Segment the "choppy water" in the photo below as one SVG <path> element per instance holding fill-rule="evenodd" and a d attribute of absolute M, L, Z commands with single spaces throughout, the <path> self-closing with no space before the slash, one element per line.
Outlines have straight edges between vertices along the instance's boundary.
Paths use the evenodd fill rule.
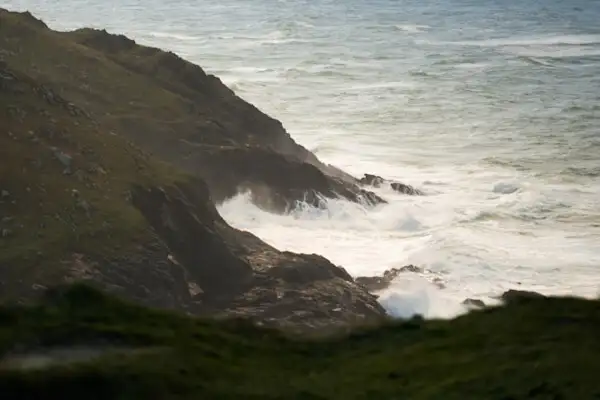
<path fill-rule="evenodd" d="M 378 273 L 388 268 L 413 263 L 427 268 L 426 274 L 406 274 L 381 299 L 391 311 L 401 315 L 419 312 L 431 317 L 456 314 L 464 297 L 486 298 L 509 288 L 533 289 L 543 293 L 597 296 L 600 291 L 600 3 L 596 0 L 546 0 L 521 2 L 516 0 L 297 0 L 204 0 L 120 0 L 106 1 L 0 0 L 0 7 L 31 11 L 59 29 L 94 26 L 129 35 L 142 43 L 171 49 L 218 75 L 239 94 L 282 121 L 294 137 L 324 160 L 358 175 L 369 171 L 423 188 L 430 196 L 414 198 L 385 193 L 392 203 L 371 211 L 343 201 L 331 201 L 327 212 L 304 208 L 284 217 L 265 213 L 252 206 L 243 195 L 220 207 L 223 214 L 234 226 L 248 229 L 281 249 L 320 253 L 357 275 Z"/>

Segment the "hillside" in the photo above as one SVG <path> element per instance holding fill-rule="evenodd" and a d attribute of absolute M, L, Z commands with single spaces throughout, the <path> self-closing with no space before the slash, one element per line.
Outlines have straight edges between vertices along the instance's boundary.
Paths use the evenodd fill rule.
<path fill-rule="evenodd" d="M 126 61 L 79 43 L 83 41 L 94 47 L 114 41 L 134 45 L 127 39 L 87 30 L 66 34 L 52 32 L 30 15 L 0 11 L 0 253 L 0 299 L 23 303 L 41 296 L 47 288 L 70 282 L 84 281 L 149 306 L 174 309 L 197 315 L 227 316 L 238 315 L 297 330 L 329 328 L 380 320 L 386 315 L 374 296 L 357 283 L 343 269 L 316 255 L 301 255 L 278 251 L 249 233 L 233 229 L 219 215 L 214 204 L 222 197 L 220 187 L 233 196 L 241 183 L 261 185 L 264 204 L 293 201 L 294 197 L 330 184 L 360 191 L 357 186 L 325 175 L 317 167 L 270 148 L 269 143 L 283 140 L 300 151 L 279 124 L 232 94 L 214 78 L 206 76 L 201 69 L 165 52 L 139 47 L 131 49 L 176 63 L 172 68 L 184 68 L 169 80 L 166 70 L 153 75 L 139 67 L 121 67 Z M 188 165 L 177 144 L 192 132 L 205 142 L 189 155 L 198 161 Z M 199 125 L 222 119 L 230 124 L 206 129 Z M 210 186 L 210 174 L 219 172 L 221 187 Z M 251 181 L 237 175 L 237 165 L 257 180 Z M 193 79 L 185 86 L 175 78 Z M 257 182 L 264 176 L 272 183 Z"/>
<path fill-rule="evenodd" d="M 600 367 L 600 302 L 566 298 L 538 298 L 475 312 L 451 321 L 424 321 L 415 319 L 325 340 L 309 341 L 287 338 L 276 332 L 254 328 L 240 321 L 213 322 L 142 309 L 79 286 L 47 296 L 43 305 L 25 309 L 5 308 L 0 311 L 0 351 L 6 356 L 0 363 L 0 389 L 4 398 L 173 399 L 486 399 L 559 399 L 588 400 L 600 398 L 600 383 L 596 377 Z"/>

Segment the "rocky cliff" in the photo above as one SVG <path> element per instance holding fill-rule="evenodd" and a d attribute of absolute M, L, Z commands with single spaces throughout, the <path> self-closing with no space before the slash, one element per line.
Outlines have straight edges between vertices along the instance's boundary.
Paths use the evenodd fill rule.
<path fill-rule="evenodd" d="M 107 131 L 126 138 L 160 159 L 201 177 L 207 182 L 214 201 L 218 202 L 237 193 L 242 189 L 251 191 L 257 204 L 275 211 L 284 211 L 300 199 L 318 204 L 318 194 L 327 197 L 340 197 L 374 204 L 384 202 L 380 197 L 362 188 L 359 180 L 332 166 L 323 164 L 317 157 L 294 141 L 280 123 L 237 96 L 216 77 L 205 73 L 200 67 L 184 60 L 172 53 L 136 44 L 132 39 L 98 30 L 84 29 L 72 32 L 54 32 L 29 14 L 19 14 L 1 11 L 1 59 L 49 87 L 83 110 Z"/>
<path fill-rule="evenodd" d="M 382 202 L 381 198 L 361 188 L 358 181 L 323 163 L 292 140 L 279 123 L 236 96 L 216 78 L 171 53 L 136 45 L 132 40 L 101 31 L 83 30 L 67 33 L 53 32 L 33 16 L 0 10 L 0 297 L 20 302 L 39 295 L 47 287 L 65 282 L 90 281 L 109 291 L 151 306 L 179 309 L 198 315 L 237 315 L 295 329 L 332 327 L 380 320 L 385 314 L 374 297 L 339 267 L 316 255 L 304 255 L 278 251 L 249 233 L 233 229 L 219 216 L 214 204 L 244 189 L 251 191 L 258 205 L 281 212 L 303 198 L 318 204 L 319 197 L 343 196 L 353 201 Z"/>

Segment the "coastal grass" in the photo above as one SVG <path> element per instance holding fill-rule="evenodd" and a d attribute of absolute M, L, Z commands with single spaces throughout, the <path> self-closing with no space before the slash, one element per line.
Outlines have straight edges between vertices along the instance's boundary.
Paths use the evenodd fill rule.
<path fill-rule="evenodd" d="M 12 368 L 0 362 L 0 390 L 4 398 L 167 399 L 549 399 L 600 399 L 600 359 L 600 301 L 571 298 L 539 298 L 477 311 L 448 321 L 442 320 L 425 321 L 417 318 L 359 330 L 347 335 L 313 340 L 288 337 L 277 331 L 258 328 L 242 320 L 219 321 L 192 318 L 168 312 L 146 309 L 105 295 L 86 286 L 79 285 L 56 291 L 37 306 L 0 309 L 0 352 L 7 358 L 51 349 L 81 346 L 108 350 L 86 361 L 64 361 L 43 367 Z"/>
<path fill-rule="evenodd" d="M 147 221 L 131 203 L 131 190 L 133 185 L 148 186 L 166 186 L 189 179 L 184 173 L 150 156 L 129 142 L 105 129 L 73 104 L 68 102 L 33 78 L 8 64 L 3 64 L 0 69 L 3 76 L 0 89 L 0 148 L 0 247 L 0 263 L 3 288 L 0 298 L 13 297 L 11 291 L 19 286 L 16 281 L 39 282 L 52 282 L 52 275 L 61 276 L 64 259 L 71 254 L 82 253 L 99 257 L 108 257 L 125 254 L 140 243 L 146 242 L 152 233 Z"/>

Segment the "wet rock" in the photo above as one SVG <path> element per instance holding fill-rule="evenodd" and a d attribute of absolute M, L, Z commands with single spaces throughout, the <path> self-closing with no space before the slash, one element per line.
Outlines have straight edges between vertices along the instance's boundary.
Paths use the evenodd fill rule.
<path fill-rule="evenodd" d="M 413 265 L 409 265 L 399 268 L 393 268 L 385 271 L 381 276 L 363 277 L 358 277 L 354 279 L 358 284 L 362 285 L 372 292 L 380 291 L 385 289 L 390 286 L 391 282 L 399 276 L 400 274 L 409 272 L 416 273 L 420 273 L 424 271 L 420 268 Z"/>
<path fill-rule="evenodd" d="M 467 298 L 461 303 L 464 305 L 468 307 L 469 308 L 475 308 L 473 309 L 483 308 L 486 306 L 484 302 L 483 301 L 479 299 Z"/>
<path fill-rule="evenodd" d="M 507 303 L 524 302 L 528 301 L 541 299 L 546 298 L 546 296 L 537 292 L 531 291 L 517 290 L 511 289 L 504 292 L 500 297 L 500 299 Z"/>
<path fill-rule="evenodd" d="M 399 182 L 391 181 L 385 179 L 379 176 L 370 174 L 366 174 L 358 181 L 363 185 L 378 187 L 382 187 L 384 185 L 388 185 L 395 191 L 403 194 L 410 195 L 425 195 L 422 191 L 411 186 Z"/>
<path fill-rule="evenodd" d="M 411 265 L 404 266 L 399 269 L 399 272 L 407 272 L 418 273 L 422 273 L 424 272 L 423 269 L 417 266 L 410 264 Z"/>
<path fill-rule="evenodd" d="M 425 194 L 421 191 L 411 186 L 402 183 L 396 182 L 391 182 L 390 184 L 391 188 L 397 192 L 409 195 L 423 195 Z"/>
<path fill-rule="evenodd" d="M 257 147 L 204 148 L 201 146 L 196 149 L 205 153 L 198 165 L 203 179 L 208 183 L 213 201 L 219 203 L 244 191 L 250 192 L 252 201 L 259 206 L 270 211 L 279 212 L 286 212 L 294 208 L 300 203 L 306 203 L 312 206 L 321 208 L 325 207 L 327 198 L 344 198 L 349 201 L 373 205 L 387 202 L 372 192 L 363 189 L 357 185 L 328 175 L 312 164 L 298 161 L 291 157 L 270 150 Z"/>
<path fill-rule="evenodd" d="M 379 187 L 383 185 L 386 181 L 381 177 L 375 175 L 369 174 L 364 174 L 363 178 L 360 179 L 360 183 L 364 185 L 374 186 L 375 187 Z"/>
<path fill-rule="evenodd" d="M 10 197 L 10 192 L 6 190 L 2 190 L 0 193 L 0 198 L 2 199 L 6 199 Z"/>

